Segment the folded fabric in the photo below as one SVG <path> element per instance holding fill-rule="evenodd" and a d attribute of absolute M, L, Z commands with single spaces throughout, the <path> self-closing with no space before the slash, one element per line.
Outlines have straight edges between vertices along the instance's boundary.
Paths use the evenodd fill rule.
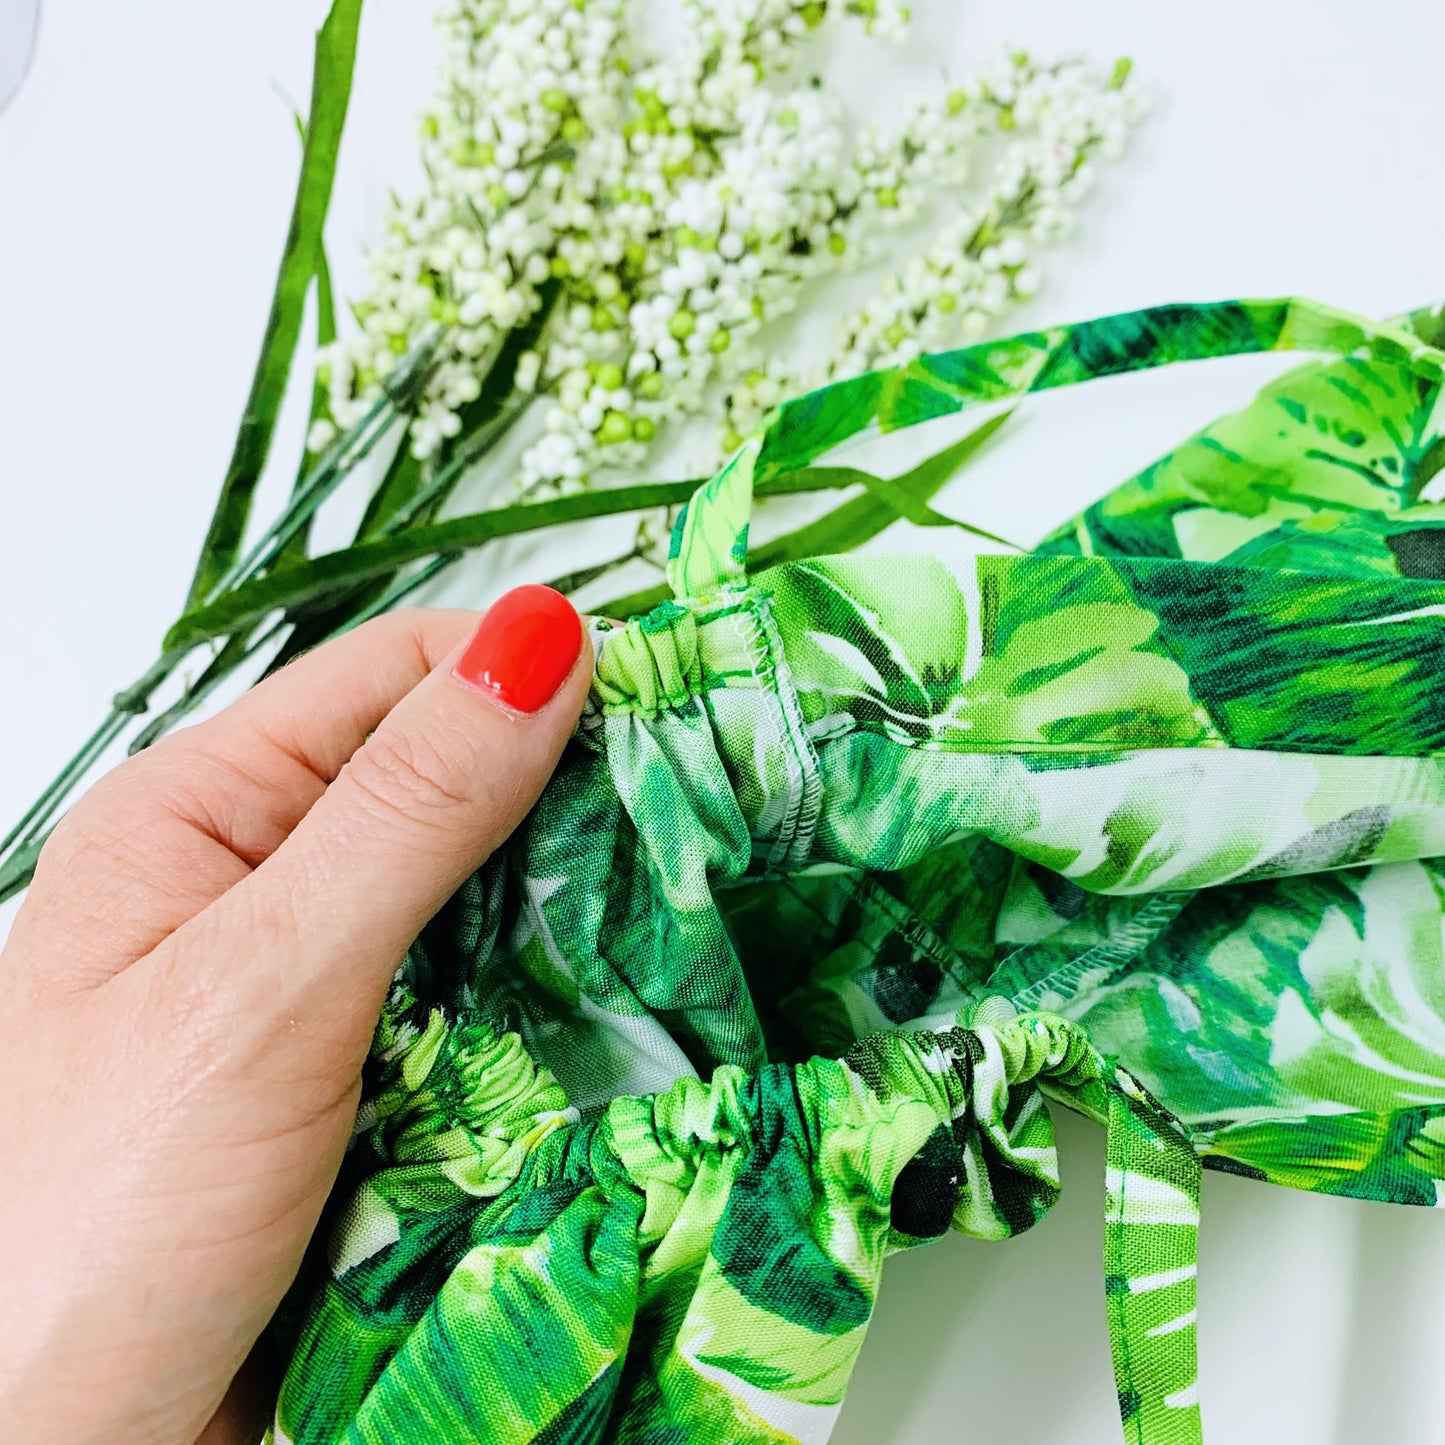
<path fill-rule="evenodd" d="M 678 522 L 668 576 L 676 599 L 623 626 L 597 621 L 593 704 L 527 826 L 441 911 L 407 957 L 373 1047 L 358 1127 L 324 1232 L 276 1329 L 292 1353 L 271 1438 L 277 1443 L 826 1441 L 866 1330 L 886 1254 L 949 1231 L 1004 1239 L 1040 1219 L 1059 1192 L 1047 1097 L 1106 1126 L 1105 1295 L 1124 1434 L 1137 1445 L 1192 1445 L 1200 1439 L 1194 1360 L 1194 1263 L 1200 1164 L 1311 1189 L 1434 1206 L 1445 1168 L 1445 718 L 1445 510 L 1421 497 L 1444 458 L 1438 313 L 1380 325 L 1299 300 L 1166 307 L 932 356 L 792 401 L 700 491 Z M 1283 379 L 1021 556 L 818 558 L 747 573 L 747 527 L 753 483 L 806 467 L 864 428 L 892 429 L 1023 393 L 1172 361 L 1291 347 L 1338 354 Z"/>

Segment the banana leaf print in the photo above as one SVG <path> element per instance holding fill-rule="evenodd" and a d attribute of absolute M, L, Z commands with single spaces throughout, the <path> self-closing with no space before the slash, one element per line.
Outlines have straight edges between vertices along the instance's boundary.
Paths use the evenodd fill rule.
<path fill-rule="evenodd" d="M 1034 1225 L 1061 1191 L 1050 1107 L 1075 1108 L 1106 1130 L 1104 1301 L 1122 1428 L 1131 1445 L 1199 1445 L 1194 1284 L 1200 1165 L 1321 1192 L 1435 1206 L 1445 1177 L 1445 719 L 1445 515 L 1430 494 L 1442 461 L 1440 312 L 1379 324 L 1306 301 L 1271 300 L 1166 306 L 925 357 L 785 404 L 694 497 L 675 528 L 667 574 L 676 599 L 621 626 L 597 621 L 593 701 L 553 780 L 522 830 L 445 907 L 410 950 L 373 1046 L 356 1135 L 319 1242 L 275 1331 L 289 1356 L 272 1445 L 482 1441 L 574 1445 L 825 1442 L 837 1418 L 891 1253 L 958 1231 L 1001 1241 Z M 811 558 L 748 571 L 752 484 L 812 464 L 856 437 L 1059 386 L 1181 361 L 1291 348 L 1324 352 L 1018 557 Z"/>
<path fill-rule="evenodd" d="M 1445 1116 L 1438 1106 L 1413 1110 L 1286 1117 L 1228 1125 L 1210 1134 L 1204 1167 L 1317 1192 L 1433 1208 L 1445 1203 Z"/>

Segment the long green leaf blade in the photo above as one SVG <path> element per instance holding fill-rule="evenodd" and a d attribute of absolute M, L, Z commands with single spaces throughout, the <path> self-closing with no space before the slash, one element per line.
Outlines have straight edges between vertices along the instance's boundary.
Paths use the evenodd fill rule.
<path fill-rule="evenodd" d="M 968 433 L 957 442 L 928 458 L 904 476 L 891 479 L 860 472 L 858 480 L 902 518 L 915 525 L 929 527 L 953 527 L 988 541 L 1020 551 L 1025 549 L 977 525 L 939 513 L 923 497 L 933 495 L 936 486 L 925 493 L 921 490 L 938 478 L 938 487 L 952 477 L 963 464 L 999 430 L 1013 413 L 1010 407 Z"/>
<path fill-rule="evenodd" d="M 216 637 L 229 635 L 277 609 L 296 609 L 341 589 L 391 574 L 407 563 L 429 557 L 463 553 L 496 539 L 559 525 L 683 502 L 695 492 L 695 481 L 650 483 L 583 493 L 550 501 L 488 510 L 414 528 L 277 570 L 243 585 L 182 617 L 166 637 L 166 649 L 187 648 Z M 780 546 L 793 545 L 793 555 L 849 550 L 878 533 L 902 514 L 892 504 L 871 493 L 758 550 L 753 565 L 771 565 Z M 1010 413 L 994 418 L 891 483 L 912 501 L 931 498 L 966 459 L 995 433 Z M 757 486 L 759 496 L 838 488 L 858 479 L 850 468 L 810 468 Z"/>
<path fill-rule="evenodd" d="M 336 163 L 350 95 L 362 0 L 335 0 L 317 35 L 310 110 L 300 175 L 262 347 L 236 440 L 187 600 L 187 611 L 206 598 L 235 560 L 241 546 L 254 494 L 267 458 L 297 343 L 306 294 L 317 268 L 318 247 L 330 201 Z"/>
<path fill-rule="evenodd" d="M 459 555 L 498 538 L 596 518 L 678 504 L 692 497 L 698 482 L 691 480 L 642 484 L 582 493 L 550 501 L 486 510 L 414 528 L 279 569 L 246 583 L 183 616 L 167 635 L 167 650 L 189 648 L 216 637 L 227 636 L 277 609 L 297 609 L 342 589 L 390 575 L 403 564 L 434 556 Z M 759 487 L 760 494 L 820 490 L 844 485 L 829 469 L 815 469 L 783 477 Z"/>
<path fill-rule="evenodd" d="M 1004 411 L 901 476 L 886 480 L 852 468 L 807 468 L 758 487 L 757 493 L 800 490 L 789 482 L 804 477 L 827 477 L 833 486 L 864 485 L 867 493 L 844 503 L 814 521 L 752 549 L 747 565 L 753 575 L 779 563 L 855 550 L 901 517 L 909 520 L 908 511 L 925 505 L 973 454 L 987 442 L 1013 413 Z M 664 584 L 618 597 L 595 609 L 603 615 L 625 619 L 651 610 L 671 594 Z M 941 517 L 942 522 L 999 542 L 1003 541 L 982 529 Z"/>
<path fill-rule="evenodd" d="M 1012 414 L 1010 409 L 992 418 L 899 477 L 887 480 L 869 476 L 864 483 L 869 493 L 830 512 L 822 518 L 757 548 L 749 558 L 749 570 L 755 573 L 783 562 L 857 549 L 899 519 L 912 520 L 909 513 L 921 508 L 940 520 L 931 525 L 953 525 L 991 540 L 1013 546 L 992 534 L 933 512 L 926 504 L 962 466 L 1002 427 Z"/>
<path fill-rule="evenodd" d="M 317 346 L 327 346 L 336 340 L 337 331 L 334 298 L 329 265 L 324 244 L 318 241 L 316 272 L 318 325 L 317 330 Z M 307 556 L 312 518 L 308 517 L 303 525 L 288 541 L 282 549 L 277 560 L 280 565 Z M 308 433 L 312 425 L 329 414 L 329 401 L 327 387 L 318 375 L 314 381 L 312 400 L 308 421 Z M 312 457 L 304 456 L 293 486 L 293 493 L 301 492 L 308 478 Z"/>
<path fill-rule="evenodd" d="M 686 501 L 695 488 L 690 482 L 649 484 L 584 493 L 551 501 L 489 510 L 435 523 L 344 549 L 276 571 L 245 584 L 186 614 L 168 633 L 167 648 L 195 645 L 212 637 L 227 635 L 278 608 L 294 608 L 339 588 L 391 574 L 403 564 L 431 556 L 465 552 L 494 539 L 576 521 Z"/>

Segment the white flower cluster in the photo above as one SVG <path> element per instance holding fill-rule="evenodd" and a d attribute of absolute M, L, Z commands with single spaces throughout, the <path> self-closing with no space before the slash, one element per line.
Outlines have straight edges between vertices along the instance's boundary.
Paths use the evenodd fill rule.
<path fill-rule="evenodd" d="M 541 399 L 542 433 L 523 456 L 524 487 L 575 489 L 599 468 L 635 465 L 664 425 L 707 409 L 727 414 L 726 447 L 789 391 L 981 332 L 1009 303 L 1038 289 L 1035 247 L 1063 231 L 1092 174 L 1093 156 L 1115 154 L 1142 105 L 1123 65 L 1103 76 L 1078 61 L 1043 67 L 1022 53 L 1005 58 L 972 83 L 916 105 L 892 127 L 853 128 L 844 105 L 818 82 L 791 83 L 788 74 L 814 36 L 842 17 L 858 21 L 877 39 L 901 35 L 909 14 L 892 0 L 682 0 L 682 43 L 664 58 L 648 52 L 629 23 L 626 0 L 442 0 L 445 53 L 436 102 L 423 124 L 424 192 L 394 206 L 385 240 L 371 258 L 372 291 L 355 310 L 360 325 L 323 356 L 332 420 L 315 427 L 314 448 L 362 414 L 385 376 L 422 336 L 443 330 L 438 355 L 409 434 L 413 453 L 425 459 L 505 406 Z M 924 217 L 934 222 L 925 250 L 885 282 L 876 302 L 847 320 L 835 356 L 813 369 L 761 361 L 767 325 L 795 308 L 807 282 L 868 258 L 882 230 Z M 992 169 L 982 195 L 970 196 L 973 169 L 986 158 Z"/>
<path fill-rule="evenodd" d="M 843 321 L 837 350 L 820 366 L 791 366 L 776 358 L 745 377 L 728 395 L 730 438 L 748 433 L 781 398 L 876 367 L 904 363 L 923 353 L 979 339 L 1011 305 L 1033 298 L 1042 285 L 1038 247 L 1065 235 L 1094 180 L 1094 155 L 1114 160 L 1147 107 L 1143 92 L 1129 82 L 1130 66 L 1122 61 L 1103 86 L 1090 67 L 1077 60 L 1042 69 L 1018 52 L 994 64 L 981 78 L 938 99 L 922 100 L 894 136 L 865 135 L 855 153 L 855 164 L 869 168 L 869 184 L 908 222 L 940 187 L 960 187 L 968 181 L 969 154 L 989 135 L 1003 142 L 983 194 L 956 202 L 921 251 L 884 279 L 875 300 Z"/>

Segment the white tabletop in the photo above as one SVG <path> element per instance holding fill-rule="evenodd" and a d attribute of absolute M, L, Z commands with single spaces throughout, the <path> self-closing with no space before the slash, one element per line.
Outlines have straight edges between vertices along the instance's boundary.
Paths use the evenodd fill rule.
<path fill-rule="evenodd" d="M 8 823 L 100 716 L 109 693 L 144 669 L 181 600 L 250 378 L 298 159 L 295 132 L 269 82 L 304 100 L 321 0 L 254 0 L 237 7 L 182 0 L 48 0 L 33 72 L 0 124 L 0 494 L 1 820 Z M 964 75 L 1010 41 L 1047 53 L 1132 54 L 1160 104 L 1124 161 L 1108 169 L 1080 234 L 1050 258 L 1047 288 L 1025 321 L 1072 319 L 1167 300 L 1296 293 L 1383 315 L 1445 295 L 1445 167 L 1439 113 L 1445 10 L 1427 0 L 1317 0 L 1313 5 L 1219 0 L 1206 7 L 1078 0 L 915 0 L 916 33 L 891 84 L 899 94 L 910 73 Z M 1201 1391 L 1209 1439 L 1234 1445 L 1445 1443 L 1437 1384 L 1445 1366 L 1445 1236 L 1435 1214 L 1331 1200 L 1210 1174 L 1205 1181 L 1200 1294 Z M 1102 1141 L 1088 1124 L 1063 1120 L 1065 1200 L 1029 1236 L 996 1245 L 956 1239 L 890 1261 L 876 1321 L 835 1439 L 846 1445 L 974 1440 L 1026 1445 L 1114 1445 L 1119 1438 L 1105 1332 L 1101 1275 Z M 1083 389 L 1035 404 L 1000 459 L 970 471 L 946 494 L 949 510 L 995 528 L 1035 535 L 1251 392 L 1270 367 L 1247 361 L 1196 367 Z M 384 192 L 415 174 L 411 124 L 431 84 L 431 31 L 418 0 L 370 0 L 328 241 L 340 291 L 355 295 Z M 511 579 L 493 570 L 466 582 L 479 604 Z M 277 449 L 293 456 L 302 416 L 292 408 Z M 893 529 L 890 545 L 932 548 L 939 540 Z"/>

